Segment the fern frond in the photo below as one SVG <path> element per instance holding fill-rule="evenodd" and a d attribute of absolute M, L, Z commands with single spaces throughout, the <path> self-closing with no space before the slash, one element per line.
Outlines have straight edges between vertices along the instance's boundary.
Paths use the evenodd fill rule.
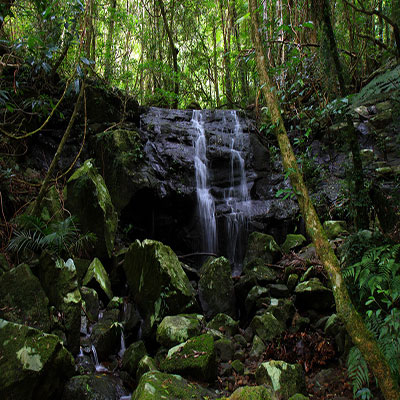
<path fill-rule="evenodd" d="M 353 346 L 350 350 L 347 361 L 348 375 L 352 382 L 353 390 L 353 395 L 356 396 L 357 392 L 364 388 L 369 386 L 368 368 L 365 360 L 362 355 L 360 351 L 357 347 Z"/>
<path fill-rule="evenodd" d="M 30 230 L 24 231 L 15 231 L 14 236 L 10 241 L 8 248 L 11 251 L 19 253 L 25 249 L 33 250 L 34 252 L 42 248 L 41 243 L 42 236 L 41 232 L 31 232 Z"/>

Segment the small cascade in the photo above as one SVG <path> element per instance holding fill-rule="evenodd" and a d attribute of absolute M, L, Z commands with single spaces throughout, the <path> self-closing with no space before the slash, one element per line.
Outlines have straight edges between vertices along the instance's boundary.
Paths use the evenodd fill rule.
<path fill-rule="evenodd" d="M 125 340 L 123 330 L 121 330 L 121 345 L 119 353 L 118 351 L 118 355 L 121 359 L 122 358 L 126 350 Z"/>
<path fill-rule="evenodd" d="M 226 253 L 228 258 L 234 266 L 233 275 L 240 274 L 244 255 L 244 245 L 246 241 L 247 227 L 247 218 L 250 198 L 246 176 L 245 161 L 243 153 L 244 143 L 244 137 L 242 128 L 236 111 L 229 111 L 234 121 L 234 130 L 233 134 L 229 135 L 230 145 L 230 174 L 229 178 L 230 186 L 225 190 L 224 197 L 226 208 L 230 211 L 225 214 L 226 220 L 226 230 L 228 238 Z"/>
<path fill-rule="evenodd" d="M 94 345 L 92 345 L 91 348 L 93 356 L 93 360 L 95 365 L 95 368 L 97 372 L 108 371 L 107 368 L 106 368 L 101 364 L 99 362 L 96 349 Z"/>
<path fill-rule="evenodd" d="M 207 152 L 207 145 L 203 120 L 201 112 L 194 109 L 191 122 L 194 129 L 195 135 L 194 139 L 195 157 L 194 161 L 195 165 L 196 189 L 197 194 L 198 206 L 203 242 L 203 251 L 208 252 L 216 252 L 217 246 L 217 236 L 215 212 L 215 205 L 213 197 L 210 191 Z"/>

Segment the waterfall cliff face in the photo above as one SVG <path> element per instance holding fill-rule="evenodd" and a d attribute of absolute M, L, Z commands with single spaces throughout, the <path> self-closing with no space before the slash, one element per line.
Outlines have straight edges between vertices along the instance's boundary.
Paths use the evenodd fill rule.
<path fill-rule="evenodd" d="M 223 110 L 174 110 L 150 108 L 141 117 L 140 135 L 143 145 L 143 156 L 139 166 L 133 171 L 120 171 L 117 195 L 121 204 L 126 204 L 121 211 L 121 217 L 133 238 L 152 238 L 168 244 L 179 254 L 202 252 L 210 252 L 227 257 L 239 272 L 244 255 L 248 233 L 255 230 L 271 233 L 278 238 L 293 228 L 293 219 L 297 212 L 296 206 L 289 201 L 274 198 L 276 191 L 284 185 L 283 173 L 272 172 L 268 151 L 260 142 L 251 121 L 235 111 Z"/>

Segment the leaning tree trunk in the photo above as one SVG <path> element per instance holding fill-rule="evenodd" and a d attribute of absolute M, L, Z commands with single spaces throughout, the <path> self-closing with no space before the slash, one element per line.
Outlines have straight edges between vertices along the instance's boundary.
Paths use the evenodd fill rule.
<path fill-rule="evenodd" d="M 290 180 L 297 197 L 302 215 L 306 225 L 307 232 L 312 239 L 318 255 L 326 270 L 331 282 L 335 299 L 337 312 L 343 322 L 354 344 L 358 347 L 378 381 L 381 390 L 387 400 L 400 400 L 400 393 L 398 385 L 391 373 L 390 368 L 371 332 L 367 329 L 363 320 L 352 304 L 344 281 L 341 272 L 339 263 L 327 238 L 310 198 L 287 134 L 280 111 L 276 94 L 271 84 L 268 74 L 266 60 L 262 45 L 257 14 L 257 0 L 249 0 L 249 7 L 251 15 L 253 40 L 256 52 L 257 68 L 262 89 L 275 130 L 281 153 L 284 167 L 289 174 Z"/>

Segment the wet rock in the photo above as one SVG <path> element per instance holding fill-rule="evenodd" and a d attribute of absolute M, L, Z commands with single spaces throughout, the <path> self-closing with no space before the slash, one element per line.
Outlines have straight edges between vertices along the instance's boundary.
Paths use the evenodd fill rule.
<path fill-rule="evenodd" d="M 285 327 L 276 319 L 272 313 L 268 312 L 263 314 L 255 316 L 252 321 L 250 325 L 252 329 L 264 342 L 271 341 L 278 336 L 284 331 Z"/>
<path fill-rule="evenodd" d="M 78 217 L 80 227 L 84 233 L 91 232 L 95 234 L 97 238 L 94 251 L 99 258 L 106 258 L 111 256 L 114 246 L 114 242 L 118 219 L 107 188 L 102 177 L 97 171 L 92 160 L 86 160 L 82 167 L 75 171 L 73 175 L 69 178 L 65 192 L 65 206 L 72 214 Z"/>
<path fill-rule="evenodd" d="M 169 350 L 167 357 L 160 363 L 160 367 L 163 371 L 180 374 L 184 376 L 190 376 L 198 380 L 213 382 L 216 378 L 216 360 L 214 340 L 211 335 L 206 334 L 189 339 L 188 341 Z"/>
<path fill-rule="evenodd" d="M 322 284 L 318 278 L 313 278 L 308 281 L 303 282 L 297 285 L 295 290 L 296 298 L 295 302 L 296 306 L 302 309 L 327 310 L 331 308 L 334 304 L 334 300 L 332 290 L 328 289 Z"/>
<path fill-rule="evenodd" d="M 184 342 L 192 337 L 200 335 L 204 318 L 202 315 L 196 314 L 181 314 L 183 315 L 169 316 L 165 317 L 158 326 L 156 336 L 158 343 L 168 348 Z"/>
<path fill-rule="evenodd" d="M 1 346 L 0 369 L 0 399 L 38 399 L 51 400 L 61 395 L 64 383 L 68 379 L 74 374 L 74 361 L 72 355 L 65 349 L 57 336 L 43 333 L 39 330 L 0 319 L 0 340 Z"/>
<path fill-rule="evenodd" d="M 107 301 L 111 300 L 113 296 L 111 288 L 111 284 L 107 273 L 104 267 L 101 262 L 98 258 L 94 258 L 90 265 L 84 278 L 82 284 L 91 287 L 95 289 L 103 300 L 103 301 Z"/>
<path fill-rule="evenodd" d="M 224 256 L 216 259 L 209 259 L 202 267 L 200 271 L 199 290 L 199 296 L 202 308 L 207 318 L 211 318 L 219 313 L 224 313 L 233 317 L 236 315 L 234 287 L 231 275 L 231 267 L 229 262 Z"/>
<path fill-rule="evenodd" d="M 196 303 L 193 290 L 187 277 L 183 270 L 177 257 L 170 247 L 166 246 L 159 242 L 150 240 L 145 240 L 142 242 L 136 241 L 130 246 L 125 258 L 123 267 L 125 271 L 129 287 L 138 306 L 141 314 L 145 321 L 143 334 L 149 334 L 153 327 L 169 314 L 177 314 L 192 310 Z"/>
<path fill-rule="evenodd" d="M 57 327 L 65 333 L 67 340 L 66 347 L 74 354 L 78 354 L 80 343 L 80 335 L 81 313 L 82 300 L 77 279 L 76 269 L 72 259 L 64 261 L 60 258 L 54 261 L 50 255 L 44 253 L 40 259 L 39 274 L 39 278 L 52 306 L 54 306 L 55 315 L 53 315 Z"/>
<path fill-rule="evenodd" d="M 132 396 L 132 400 L 158 400 L 164 398 L 168 399 L 183 400 L 191 399 L 196 400 L 202 400 L 205 398 L 215 398 L 214 394 L 208 390 L 195 383 L 190 382 L 178 375 L 174 375 L 157 371 L 151 371 L 144 374 L 141 378 L 138 386 Z"/>
<path fill-rule="evenodd" d="M 120 380 L 110 375 L 98 374 L 75 376 L 68 382 L 65 388 L 62 400 L 120 400 L 121 397 L 129 394 Z"/>
<path fill-rule="evenodd" d="M 138 341 L 131 344 L 128 348 L 124 354 L 122 361 L 122 369 L 128 372 L 132 377 L 136 376 L 139 363 L 147 354 L 147 351 L 143 341 Z"/>
<path fill-rule="evenodd" d="M 281 248 L 282 252 L 286 254 L 295 249 L 301 246 L 306 242 L 306 238 L 303 235 L 299 234 L 288 234 L 286 237 L 285 241 L 282 245 Z"/>
<path fill-rule="evenodd" d="M 297 393 L 306 393 L 306 386 L 304 373 L 301 365 L 297 364 L 295 365 L 287 363 L 283 361 L 269 361 L 259 365 L 256 372 L 256 380 L 258 384 L 266 384 L 271 386 L 276 394 L 280 395 L 282 399 L 287 399 Z"/>
<path fill-rule="evenodd" d="M 223 313 L 219 313 L 207 324 L 207 328 L 211 329 L 215 329 L 220 331 L 222 332 L 227 336 L 232 336 L 236 333 L 238 328 L 239 322 L 234 320 L 233 318 L 228 315 Z"/>
<path fill-rule="evenodd" d="M 38 279 L 32 272 L 28 265 L 22 264 L 0 276 L 0 295 L 1 301 L 0 314 L 0 318 L 8 320 L 12 322 L 24 324 L 44 331 L 49 333 L 50 327 L 50 319 L 48 307 L 49 301 Z"/>

